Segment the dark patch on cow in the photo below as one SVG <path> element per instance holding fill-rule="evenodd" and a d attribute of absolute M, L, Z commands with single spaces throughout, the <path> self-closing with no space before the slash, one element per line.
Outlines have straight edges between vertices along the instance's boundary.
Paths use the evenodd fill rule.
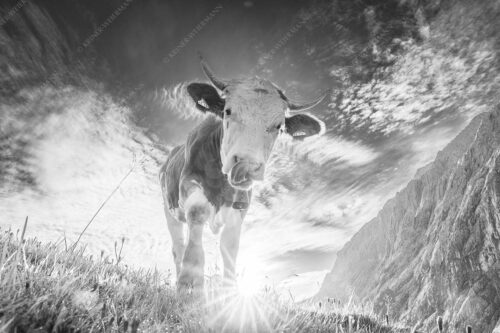
<path fill-rule="evenodd" d="M 160 171 L 160 176 L 162 191 L 165 195 L 166 192 L 166 199 L 169 209 L 173 209 L 178 208 L 180 175 L 184 165 L 185 145 L 181 145 L 175 147 L 170 153 L 165 163 L 162 167 Z"/>
<path fill-rule="evenodd" d="M 247 202 L 233 202 L 232 204 L 232 208 L 239 210 L 247 209 L 249 205 L 249 203 Z"/>
<path fill-rule="evenodd" d="M 321 126 L 316 119 L 306 114 L 298 114 L 293 116 L 285 118 L 285 128 L 287 133 L 292 136 L 296 139 L 301 140 L 309 136 L 319 134 L 321 131 Z"/>
<path fill-rule="evenodd" d="M 200 185 L 206 197 L 209 201 L 218 211 L 222 205 L 227 204 L 231 206 L 236 201 L 240 209 L 246 209 L 250 203 L 251 191 L 242 191 L 234 189 L 229 183 L 226 176 L 222 172 L 222 162 L 220 156 L 220 151 L 222 136 L 222 120 L 213 116 L 209 116 L 200 123 L 189 135 L 186 144 L 174 148 L 167 159 L 166 164 L 162 169 L 165 172 L 166 186 L 163 190 L 167 195 L 167 201 L 170 209 L 178 208 L 181 189 L 186 192 L 184 195 L 189 195 L 189 188 L 196 185 L 196 183 Z"/>
<path fill-rule="evenodd" d="M 225 99 L 221 98 L 216 89 L 212 86 L 208 84 L 202 83 L 192 83 L 188 85 L 187 90 L 189 94 L 195 102 L 198 109 L 203 112 L 210 112 L 219 116 L 222 117 L 222 112 L 225 106 Z M 206 104 L 206 106 L 198 102 L 202 99 Z"/>
<path fill-rule="evenodd" d="M 187 212 L 187 219 L 190 223 L 197 224 L 202 224 L 209 218 L 210 212 L 209 208 L 207 206 L 201 205 L 193 205 Z"/>

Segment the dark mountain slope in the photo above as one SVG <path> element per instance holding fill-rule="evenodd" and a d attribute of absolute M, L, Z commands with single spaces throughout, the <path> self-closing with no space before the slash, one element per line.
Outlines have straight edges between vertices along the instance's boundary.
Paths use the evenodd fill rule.
<path fill-rule="evenodd" d="M 374 300 L 376 311 L 412 324 L 422 322 L 427 329 L 433 327 L 437 316 L 442 315 L 448 327 L 454 330 L 462 329 L 467 324 L 472 325 L 479 332 L 491 332 L 500 319 L 500 108 L 492 112 L 479 115 L 439 154 L 433 163 L 420 170 L 408 186 L 386 204 L 375 219 L 366 224 L 339 253 L 333 269 L 327 276 L 320 292 L 321 296 L 337 297 L 345 299 L 352 294 L 364 301 Z"/>

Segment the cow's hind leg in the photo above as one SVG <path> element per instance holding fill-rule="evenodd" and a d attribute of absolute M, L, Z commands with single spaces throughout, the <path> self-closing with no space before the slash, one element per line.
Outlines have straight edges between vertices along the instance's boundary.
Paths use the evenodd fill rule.
<path fill-rule="evenodd" d="M 179 221 L 175 218 L 174 218 L 165 205 L 165 214 L 167 222 L 168 229 L 172 240 L 172 252 L 176 268 L 176 276 L 178 281 L 181 270 L 182 261 L 186 247 L 184 237 L 184 223 Z"/>
<path fill-rule="evenodd" d="M 204 224 L 214 212 L 214 208 L 209 202 L 200 187 L 193 187 L 184 203 L 184 209 L 189 231 L 189 240 L 184 255 L 181 272 L 178 282 L 178 289 L 183 290 L 192 288 L 195 289 L 202 289 L 204 282 L 204 255 L 202 239 Z"/>

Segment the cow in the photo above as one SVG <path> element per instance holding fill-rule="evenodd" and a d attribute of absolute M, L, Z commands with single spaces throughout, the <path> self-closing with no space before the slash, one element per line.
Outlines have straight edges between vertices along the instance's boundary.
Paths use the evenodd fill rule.
<path fill-rule="evenodd" d="M 268 80 L 256 77 L 242 79 L 224 80 L 217 77 L 200 55 L 201 67 L 210 83 L 190 83 L 187 87 L 188 94 L 193 100 L 198 110 L 206 115 L 199 125 L 190 132 L 185 143 L 172 149 L 160 170 L 160 180 L 167 223 L 172 242 L 172 251 L 176 270 L 178 290 L 204 289 L 204 253 L 202 241 L 203 228 L 207 221 L 214 234 L 222 230 L 220 237 L 220 248 L 224 264 L 223 279 L 226 285 L 236 287 L 236 277 L 235 268 L 239 245 L 241 227 L 251 200 L 253 181 L 263 181 L 266 165 L 278 135 L 289 135 L 298 140 L 324 133 L 324 123 L 312 115 L 300 113 L 317 105 L 323 100 L 326 94 L 312 102 L 304 104 L 294 103 L 274 84 Z M 186 244 L 184 232 L 185 224 L 189 230 Z"/>

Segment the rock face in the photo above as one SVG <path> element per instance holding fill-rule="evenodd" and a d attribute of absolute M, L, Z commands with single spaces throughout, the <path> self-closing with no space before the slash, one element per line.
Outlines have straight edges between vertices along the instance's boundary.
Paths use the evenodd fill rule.
<path fill-rule="evenodd" d="M 32 86 L 39 86 L 46 83 L 55 84 L 62 82 L 67 82 L 75 84 L 76 79 L 83 75 L 95 77 L 89 56 L 94 51 L 92 47 L 83 48 L 82 40 L 93 31 L 93 19 L 92 14 L 85 6 L 77 1 L 69 1 L 57 3 L 50 1 L 5 0 L 0 3 L 0 97 L 4 99 L 12 99 L 16 92 L 24 88 Z"/>
<path fill-rule="evenodd" d="M 407 187 L 386 203 L 378 216 L 364 226 L 340 251 L 332 271 L 327 275 L 318 296 L 346 299 L 352 295 L 362 302 L 374 301 L 375 311 L 411 325 L 420 323 L 425 332 L 433 332 L 437 316 L 442 316 L 448 331 L 458 332 L 464 330 L 465 325 L 471 325 L 474 332 L 491 332 L 500 324 L 500 107 L 494 111 L 478 115 L 437 157 L 433 163 L 421 169 Z"/>

